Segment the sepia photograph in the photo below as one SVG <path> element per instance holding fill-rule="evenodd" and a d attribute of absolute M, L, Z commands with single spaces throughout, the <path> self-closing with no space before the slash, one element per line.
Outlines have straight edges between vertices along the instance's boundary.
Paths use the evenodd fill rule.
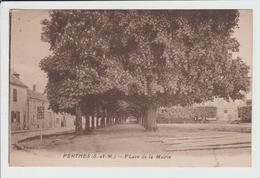
<path fill-rule="evenodd" d="M 253 9 L 247 9 L 109 9 L 9 9 L 9 102 L 8 129 L 9 151 L 8 159 L 10 167 L 61 166 L 90 166 L 175 167 L 251 167 L 252 99 L 253 15 Z"/>

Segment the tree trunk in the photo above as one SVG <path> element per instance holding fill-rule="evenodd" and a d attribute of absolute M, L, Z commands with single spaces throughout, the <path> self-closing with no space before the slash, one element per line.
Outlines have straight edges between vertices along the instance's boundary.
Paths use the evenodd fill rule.
<path fill-rule="evenodd" d="M 76 108 L 76 113 L 75 111 L 76 115 L 75 130 L 76 134 L 82 134 L 82 115 L 80 105 L 77 105 Z"/>
<path fill-rule="evenodd" d="M 145 114 L 143 120 L 143 124 L 142 122 L 143 127 L 147 130 L 148 126 L 147 125 L 148 123 L 147 118 L 148 118 L 147 114 Z M 148 112 L 148 111 L 147 110 L 147 112 Z"/>
<path fill-rule="evenodd" d="M 86 114 L 85 117 L 85 132 L 88 132 L 90 129 L 90 120 L 89 115 Z"/>
<path fill-rule="evenodd" d="M 96 123 L 97 117 L 97 107 L 94 107 L 92 119 L 92 129 L 96 129 L 97 127 Z"/>
<path fill-rule="evenodd" d="M 110 121 L 109 123 L 110 119 L 109 120 L 110 117 L 108 113 L 106 123 L 107 127 L 108 126 L 110 125 Z"/>
<path fill-rule="evenodd" d="M 153 104 L 149 105 L 146 109 L 144 120 L 144 128 L 148 131 L 157 131 L 158 129 L 156 121 L 157 117 L 157 106 L 155 105 L 151 105 Z"/>
<path fill-rule="evenodd" d="M 109 121 L 109 125 L 112 125 L 112 116 L 110 116 Z"/>
<path fill-rule="evenodd" d="M 108 111 L 107 114 L 107 121 L 106 125 L 108 125 L 109 127 L 110 123 L 110 119 L 111 115 L 110 117 L 110 111 Z"/>
<path fill-rule="evenodd" d="M 101 120 L 101 115 L 100 108 L 98 105 L 97 110 L 97 114 L 96 123 L 96 127 L 97 129 L 100 128 Z"/>
<path fill-rule="evenodd" d="M 100 125 L 101 123 L 101 128 L 105 127 L 105 110 L 106 109 L 102 108 L 101 113 L 101 122 Z"/>
<path fill-rule="evenodd" d="M 94 112 L 91 118 L 91 129 L 95 129 L 95 115 Z"/>
<path fill-rule="evenodd" d="M 102 118 L 102 127 L 105 127 L 106 125 L 106 119 L 104 115 Z"/>
<path fill-rule="evenodd" d="M 93 128 L 92 122 L 93 118 L 93 117 L 92 113 L 89 118 L 89 129 L 92 130 Z"/>
<path fill-rule="evenodd" d="M 141 125 L 143 125 L 143 119 L 141 115 L 138 119 L 138 123 Z"/>
<path fill-rule="evenodd" d="M 96 123 L 95 122 L 96 125 L 96 129 L 100 128 L 99 127 L 99 117 L 96 117 L 96 121 L 95 119 Z"/>

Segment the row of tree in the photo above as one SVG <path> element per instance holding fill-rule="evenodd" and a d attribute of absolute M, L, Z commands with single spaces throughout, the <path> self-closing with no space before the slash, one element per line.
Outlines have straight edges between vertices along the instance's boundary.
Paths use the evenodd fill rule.
<path fill-rule="evenodd" d="M 82 127 L 80 115 L 93 115 L 99 108 L 103 108 L 109 117 L 116 114 L 134 114 L 143 119 L 144 126 L 147 130 L 156 131 L 156 111 L 159 106 L 188 105 L 199 103 L 219 97 L 227 99 L 241 99 L 248 89 L 249 83 L 248 73 L 249 67 L 239 58 L 234 59 L 232 53 L 239 51 L 239 43 L 233 36 L 234 29 L 238 27 L 239 14 L 238 10 L 54 10 L 49 12 L 49 18 L 42 21 L 43 27 L 42 40 L 49 43 L 51 54 L 40 61 L 40 68 L 47 73 L 48 79 L 46 90 L 51 109 L 57 112 L 65 112 L 76 114 L 77 118 L 76 131 L 80 131 Z"/>

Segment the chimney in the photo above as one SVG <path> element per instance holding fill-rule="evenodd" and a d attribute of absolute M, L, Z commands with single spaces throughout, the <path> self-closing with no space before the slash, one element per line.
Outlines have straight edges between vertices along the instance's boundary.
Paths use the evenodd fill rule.
<path fill-rule="evenodd" d="M 17 73 L 12 74 L 18 79 L 19 79 L 20 75 Z"/>
<path fill-rule="evenodd" d="M 33 91 L 36 91 L 36 84 L 34 84 L 33 87 Z"/>

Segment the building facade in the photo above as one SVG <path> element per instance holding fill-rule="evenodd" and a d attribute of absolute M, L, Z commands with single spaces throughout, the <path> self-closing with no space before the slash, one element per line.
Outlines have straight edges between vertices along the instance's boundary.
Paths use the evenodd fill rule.
<path fill-rule="evenodd" d="M 49 128 L 53 127 L 52 126 L 52 124 L 51 117 L 49 117 L 48 110 L 48 102 L 47 97 L 36 91 L 34 87 L 34 90 L 32 90 L 28 89 L 28 107 L 29 125 L 29 129 Z M 40 109 L 43 109 L 43 117 L 42 119 L 39 115 Z"/>
<path fill-rule="evenodd" d="M 19 80 L 19 74 L 13 71 L 11 71 L 10 79 L 9 92 L 9 102 L 10 106 L 9 113 L 9 126 L 11 126 L 11 130 L 18 130 L 27 129 L 29 128 L 28 113 L 27 93 L 28 88 L 23 82 Z"/>
<path fill-rule="evenodd" d="M 45 129 L 52 128 L 56 128 L 69 127 L 74 125 L 74 117 L 71 115 L 64 113 L 60 113 L 58 114 L 49 109 L 49 104 L 48 100 L 46 96 L 36 91 L 36 85 L 35 87 L 34 85 L 33 90 L 28 89 L 28 93 L 29 113 L 28 111 L 29 117 L 29 125 L 30 129 L 37 129 L 41 128 Z M 39 111 L 42 107 L 44 112 L 43 117 L 44 119 L 39 118 Z"/>
<path fill-rule="evenodd" d="M 251 101 L 251 98 L 248 94 L 244 99 L 232 101 L 227 101 L 223 99 L 219 98 L 218 98 L 213 101 L 209 101 L 201 104 L 198 106 L 213 106 L 217 108 L 216 120 L 219 122 L 230 122 L 242 119 L 239 117 L 239 113 L 238 111 L 239 107 L 247 106 L 250 101 Z"/>
<path fill-rule="evenodd" d="M 33 90 L 29 89 L 20 79 L 20 75 L 13 70 L 12 69 L 10 74 L 9 101 L 9 107 L 10 105 L 9 114 L 9 125 L 12 132 L 16 131 L 27 130 L 48 129 L 52 129 L 66 127 L 73 127 L 74 125 L 75 116 L 70 115 L 65 113 L 60 113 L 58 114 L 53 112 L 49 107 L 49 102 L 46 96 L 41 93 L 36 91 L 36 85 L 33 86 Z"/>

